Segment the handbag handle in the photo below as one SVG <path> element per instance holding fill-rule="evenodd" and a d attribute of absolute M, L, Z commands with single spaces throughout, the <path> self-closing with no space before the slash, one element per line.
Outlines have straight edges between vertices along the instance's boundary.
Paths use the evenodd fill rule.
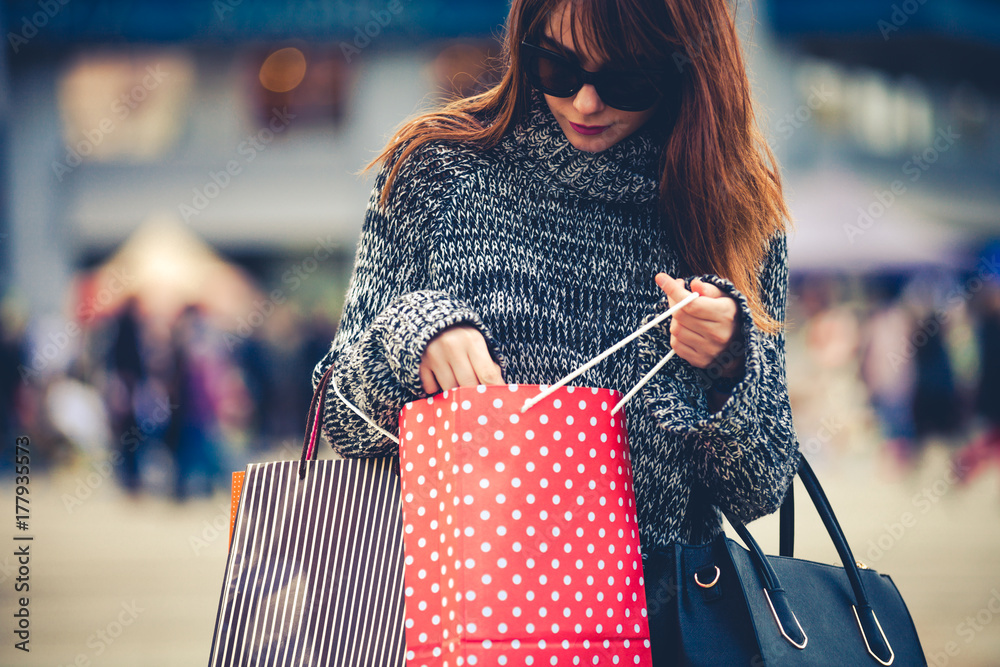
<path fill-rule="evenodd" d="M 323 397 L 330 382 L 334 366 L 331 364 L 324 374 L 314 390 L 307 418 L 299 469 L 299 478 L 304 480 L 306 468 L 305 464 L 307 460 L 315 460 L 315 447 L 320 431 L 324 409 L 324 402 Z"/>
<path fill-rule="evenodd" d="M 853 610 L 869 654 L 882 665 L 891 665 L 894 659 L 894 653 L 871 606 L 855 560 L 842 529 L 814 472 L 804 457 L 800 455 L 798 473 L 837 550 L 854 594 Z M 794 646 L 801 649 L 805 647 L 807 638 L 792 610 L 778 577 L 760 548 L 743 523 L 726 513 L 727 519 L 748 548 L 752 560 L 764 586 L 764 592 L 782 635 Z M 785 546 L 791 546 L 790 539 Z"/>
<path fill-rule="evenodd" d="M 794 549 L 795 513 L 794 490 L 794 485 L 790 484 L 787 491 L 779 512 L 779 554 L 784 557 L 793 557 Z"/>

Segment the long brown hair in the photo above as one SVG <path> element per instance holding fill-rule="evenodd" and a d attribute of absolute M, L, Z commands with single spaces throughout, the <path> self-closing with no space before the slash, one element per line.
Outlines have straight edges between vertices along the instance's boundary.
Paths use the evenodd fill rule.
<path fill-rule="evenodd" d="M 513 0 L 506 26 L 499 83 L 483 93 L 450 102 L 440 110 L 427 113 L 405 123 L 385 149 L 366 169 L 391 158 L 401 148 L 380 196 L 384 206 L 401 164 L 419 147 L 433 141 L 457 142 L 491 148 L 529 112 L 528 84 L 520 67 L 518 46 L 525 38 L 537 40 L 544 32 L 550 18 L 567 2 L 575 3 L 569 17 L 575 47 L 584 42 L 594 56 L 608 62 L 677 67 L 682 71 L 682 98 L 678 110 L 656 114 L 648 123 L 673 123 L 661 155 L 660 209 L 662 222 L 670 228 L 683 260 L 694 273 L 712 273 L 729 279 L 747 297 L 756 325 L 773 334 L 782 327 L 764 307 L 759 292 L 759 270 L 772 237 L 784 229 L 788 214 L 773 156 L 755 122 L 750 87 L 740 50 L 734 20 L 724 0 Z"/>

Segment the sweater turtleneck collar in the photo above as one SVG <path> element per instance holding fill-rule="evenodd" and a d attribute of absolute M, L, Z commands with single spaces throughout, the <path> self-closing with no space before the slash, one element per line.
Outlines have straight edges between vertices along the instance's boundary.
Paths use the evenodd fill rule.
<path fill-rule="evenodd" d="M 664 139 L 650 123 L 609 148 L 597 153 L 592 153 L 576 149 L 568 140 L 541 94 L 532 88 L 530 92 L 530 106 L 528 114 L 501 142 L 500 148 L 515 159 L 530 162 L 532 177 L 542 179 L 552 188 L 564 190 L 581 198 L 615 202 L 645 203 L 656 198 L 659 186 L 658 155 Z"/>

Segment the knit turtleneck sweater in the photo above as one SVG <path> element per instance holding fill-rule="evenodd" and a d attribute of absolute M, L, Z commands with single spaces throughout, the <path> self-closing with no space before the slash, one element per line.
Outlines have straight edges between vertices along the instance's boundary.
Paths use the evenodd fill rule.
<path fill-rule="evenodd" d="M 509 383 L 540 384 L 555 382 L 625 336 L 666 307 L 666 299 L 653 280 L 657 272 L 689 276 L 658 215 L 658 158 L 662 137 L 645 127 L 602 152 L 588 153 L 572 147 L 541 95 L 532 92 L 529 114 L 496 146 L 487 150 L 438 142 L 425 145 L 403 163 L 386 206 L 377 202 L 392 160 L 378 174 L 368 207 L 341 323 L 331 348 L 313 372 L 314 386 L 332 363 L 336 385 L 350 402 L 393 433 L 403 404 L 424 395 L 418 370 L 427 343 L 447 327 L 461 323 L 480 329 Z M 644 550 L 666 546 L 673 540 L 702 543 L 721 531 L 721 509 L 747 522 L 777 509 L 797 466 L 797 448 L 785 382 L 783 337 L 766 334 L 754 326 L 746 300 L 730 282 L 716 276 L 700 276 L 734 298 L 740 311 L 736 343 L 745 354 L 745 375 L 718 412 L 710 411 L 705 374 L 675 356 L 626 408 L 640 535 Z M 670 348 L 667 325 L 648 333 L 578 379 L 576 384 L 628 391 Z M 341 402 L 331 388 L 325 398 L 324 432 L 336 451 L 347 458 L 398 454 L 397 445 L 378 433 Z M 773 316 L 783 321 L 787 275 L 785 238 L 777 235 L 760 272 L 763 302 Z"/>

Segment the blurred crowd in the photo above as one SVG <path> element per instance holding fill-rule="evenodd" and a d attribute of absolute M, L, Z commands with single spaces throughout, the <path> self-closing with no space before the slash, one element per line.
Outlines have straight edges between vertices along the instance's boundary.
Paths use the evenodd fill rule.
<path fill-rule="evenodd" d="M 304 316 L 288 306 L 270 317 L 282 325 L 235 333 L 197 302 L 180 309 L 167 323 L 150 317 L 134 296 L 79 330 L 62 361 L 40 366 L 37 362 L 60 337 L 25 326 L 6 309 L 0 323 L 0 386 L 3 396 L 0 431 L 7 436 L 31 434 L 35 469 L 109 461 L 122 488 L 132 494 L 150 490 L 178 498 L 228 489 L 230 473 L 283 447 L 282 458 L 295 457 L 311 395 L 310 370 L 329 348 L 336 325 L 323 315 Z M 1000 252 L 995 250 L 970 271 L 931 270 L 866 276 L 794 275 L 790 291 L 787 338 L 789 389 L 803 453 L 814 460 L 842 455 L 875 452 L 903 472 L 915 466 L 930 442 L 949 447 L 958 475 L 970 480 L 991 461 L 1000 462 L 1000 281 L 996 267 Z"/>
<path fill-rule="evenodd" d="M 118 483 L 129 495 L 145 491 L 170 495 L 179 500 L 229 489 L 231 472 L 243 469 L 248 461 L 272 454 L 277 447 L 293 447 L 301 437 L 311 396 L 310 371 L 330 346 L 335 325 L 320 315 L 302 319 L 289 307 L 280 317 L 298 319 L 281 327 L 296 334 L 282 337 L 267 327 L 258 327 L 244 336 L 227 328 L 200 303 L 188 304 L 167 323 L 148 315 L 139 299 L 131 297 L 106 317 L 95 318 L 89 326 L 62 330 L 67 342 L 51 360 L 46 354 L 61 337 L 34 331 L 7 314 L 0 325 L 0 373 L 4 398 L 0 429 L 6 435 L 31 435 L 34 470 L 77 465 L 103 470 L 108 462 Z"/>
<path fill-rule="evenodd" d="M 983 470 L 989 461 L 1000 462 L 1000 274 L 997 262 L 1000 252 L 995 248 L 986 251 L 973 271 L 938 270 L 861 277 L 799 276 L 793 282 L 789 310 L 789 385 L 797 430 L 805 454 L 816 459 L 877 447 L 885 459 L 904 472 L 916 466 L 930 443 L 948 448 L 957 475 L 967 481 Z"/>

